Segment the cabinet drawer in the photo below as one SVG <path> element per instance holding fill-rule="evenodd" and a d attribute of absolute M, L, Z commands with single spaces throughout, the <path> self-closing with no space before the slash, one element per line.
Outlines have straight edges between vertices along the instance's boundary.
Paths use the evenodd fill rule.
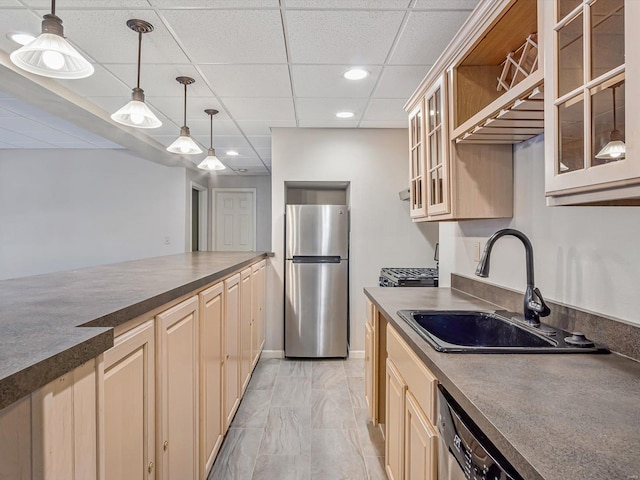
<path fill-rule="evenodd" d="M 427 368 L 390 324 L 387 329 L 387 347 L 388 357 L 392 359 L 394 363 L 419 405 L 433 425 L 436 425 L 436 395 L 437 379 Z"/>

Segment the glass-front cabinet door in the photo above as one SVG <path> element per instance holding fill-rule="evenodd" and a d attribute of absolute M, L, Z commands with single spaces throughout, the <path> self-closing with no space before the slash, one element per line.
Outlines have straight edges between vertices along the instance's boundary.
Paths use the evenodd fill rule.
<path fill-rule="evenodd" d="M 626 109 L 627 105 L 636 105 L 639 98 L 640 55 L 632 50 L 640 40 L 639 28 L 631 19 L 640 19 L 640 0 L 554 0 L 545 2 L 545 44 L 546 190 L 548 196 L 586 193 L 618 186 L 622 182 L 640 183 L 640 160 L 636 146 L 640 114 Z"/>
<path fill-rule="evenodd" d="M 424 176 L 425 169 L 424 160 L 424 105 L 422 100 L 417 107 L 410 113 L 409 118 L 410 171 L 410 216 L 414 218 L 426 217 L 426 205 L 425 201 L 426 193 L 426 188 Z"/>
<path fill-rule="evenodd" d="M 449 167 L 448 150 L 448 125 L 447 110 L 443 103 L 446 99 L 445 88 L 446 83 L 444 73 L 425 94 L 425 150 L 427 189 L 426 194 L 427 212 L 428 216 L 450 213 Z"/>

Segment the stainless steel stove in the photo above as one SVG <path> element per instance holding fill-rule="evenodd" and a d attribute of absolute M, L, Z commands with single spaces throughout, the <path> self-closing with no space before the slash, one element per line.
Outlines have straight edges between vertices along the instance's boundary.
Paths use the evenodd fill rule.
<path fill-rule="evenodd" d="M 385 267 L 380 270 L 379 285 L 383 287 L 438 287 L 438 268 L 395 268 Z"/>

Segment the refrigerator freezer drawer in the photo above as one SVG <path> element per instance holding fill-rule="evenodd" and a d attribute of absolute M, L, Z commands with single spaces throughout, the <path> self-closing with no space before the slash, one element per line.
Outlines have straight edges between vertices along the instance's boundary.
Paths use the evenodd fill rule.
<path fill-rule="evenodd" d="M 296 263 L 287 259 L 286 264 L 285 335 L 285 356 L 317 358 L 326 357 L 347 357 L 348 303 L 348 265 L 346 260 L 336 263 Z"/>
<path fill-rule="evenodd" d="M 348 207 L 339 205 L 286 205 L 286 245 L 285 258 L 289 259 L 295 256 L 337 256 L 341 258 L 348 258 Z"/>

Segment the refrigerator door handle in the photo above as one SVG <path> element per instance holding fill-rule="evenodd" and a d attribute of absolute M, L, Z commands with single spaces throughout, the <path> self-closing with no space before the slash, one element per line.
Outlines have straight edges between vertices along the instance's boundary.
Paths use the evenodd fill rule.
<path fill-rule="evenodd" d="M 321 263 L 340 263 L 341 259 L 339 256 L 293 256 L 292 262 L 296 264 Z"/>

